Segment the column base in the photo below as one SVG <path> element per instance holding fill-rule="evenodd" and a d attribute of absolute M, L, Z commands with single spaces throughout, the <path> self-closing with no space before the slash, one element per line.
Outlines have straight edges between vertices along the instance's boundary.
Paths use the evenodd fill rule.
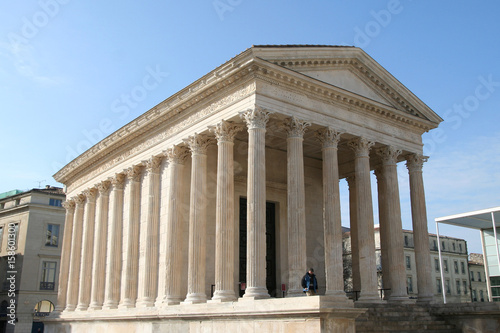
<path fill-rule="evenodd" d="M 136 307 L 139 308 L 154 307 L 155 305 L 155 300 L 149 297 L 145 298 L 143 298 L 137 301 L 136 303 Z"/>
<path fill-rule="evenodd" d="M 243 299 L 263 299 L 270 298 L 270 296 L 268 293 L 267 289 L 262 287 L 250 287 L 245 290 L 245 294 L 243 295 Z"/>
<path fill-rule="evenodd" d="M 134 308 L 135 306 L 135 302 L 134 302 L 130 300 L 124 300 L 123 302 L 118 305 L 118 307 L 119 309 L 124 308 Z"/>
<path fill-rule="evenodd" d="M 156 303 L 156 307 L 165 307 L 173 305 L 177 305 L 181 303 L 184 300 L 179 296 L 164 296 L 160 299 L 157 299 Z"/>
<path fill-rule="evenodd" d="M 77 306 L 73 305 L 70 304 L 65 306 L 67 307 L 63 310 L 66 311 L 70 312 L 75 311 L 76 307 Z"/>
<path fill-rule="evenodd" d="M 286 292 L 286 297 L 299 297 L 306 296 L 306 293 L 301 289 L 297 289 L 291 290 L 291 289 Z"/>
<path fill-rule="evenodd" d="M 434 298 L 433 296 L 429 295 L 426 295 L 422 296 L 418 296 L 417 301 L 417 303 L 422 304 L 427 304 L 433 302 Z"/>
<path fill-rule="evenodd" d="M 89 308 L 87 309 L 90 310 L 101 310 L 103 308 L 101 304 L 94 303 L 96 304 L 90 304 Z"/>
<path fill-rule="evenodd" d="M 78 304 L 77 308 L 76 306 L 76 311 L 85 311 L 89 308 L 88 304 Z"/>
<path fill-rule="evenodd" d="M 385 301 L 380 298 L 378 293 L 376 292 L 361 292 L 359 299 L 355 302 L 360 303 L 384 303 Z"/>
<path fill-rule="evenodd" d="M 409 296 L 391 296 L 388 298 L 388 302 L 395 303 L 414 303 L 414 302 L 410 300 Z"/>
<path fill-rule="evenodd" d="M 102 308 L 105 309 L 117 309 L 118 307 L 118 302 L 107 302 L 105 303 L 104 303 Z"/>
<path fill-rule="evenodd" d="M 203 293 L 191 293 L 187 295 L 185 300 L 179 304 L 190 304 L 203 303 L 207 302 L 207 298 L 205 294 Z"/>
<path fill-rule="evenodd" d="M 227 302 L 236 301 L 237 299 L 233 290 L 221 290 L 217 291 L 217 289 L 214 293 L 214 295 L 210 301 L 208 302 Z"/>

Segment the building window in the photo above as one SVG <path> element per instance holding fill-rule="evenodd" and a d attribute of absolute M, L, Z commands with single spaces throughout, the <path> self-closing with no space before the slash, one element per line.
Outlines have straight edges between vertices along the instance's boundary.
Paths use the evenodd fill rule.
<path fill-rule="evenodd" d="M 465 263 L 463 262 L 461 262 L 461 272 L 462 274 L 466 274 L 465 269 Z"/>
<path fill-rule="evenodd" d="M 442 248 L 441 248 L 444 252 L 445 248 L 445 243 L 446 242 L 442 241 Z"/>
<path fill-rule="evenodd" d="M 440 268 L 439 259 L 435 259 L 435 269 L 438 273 L 440 270 Z"/>
<path fill-rule="evenodd" d="M 462 247 L 462 243 L 459 243 L 459 250 L 461 254 L 463 249 Z"/>
<path fill-rule="evenodd" d="M 437 241 L 435 240 L 433 240 L 433 250 L 437 251 L 438 249 L 437 245 Z"/>
<path fill-rule="evenodd" d="M 51 206 L 62 207 L 62 199 L 56 199 L 50 198 L 49 201 L 49 205 Z"/>
<path fill-rule="evenodd" d="M 459 272 L 458 262 L 455 260 L 454 263 L 454 268 L 455 274 L 458 274 Z"/>
<path fill-rule="evenodd" d="M 478 271 L 477 274 L 479 283 L 480 281 L 481 283 L 481 272 Z"/>
<path fill-rule="evenodd" d="M 406 267 L 409 271 L 411 268 L 411 258 L 410 256 L 406 256 Z"/>
<path fill-rule="evenodd" d="M 452 243 L 452 247 L 454 252 L 456 251 L 456 247 L 455 243 Z"/>
<path fill-rule="evenodd" d="M 444 271 L 447 272 L 448 272 L 448 262 L 445 258 L 444 263 Z"/>
<path fill-rule="evenodd" d="M 42 271 L 42 276 L 40 284 L 40 290 L 55 290 L 55 284 L 56 270 L 57 262 L 49 261 L 45 261 L 43 262 Z"/>
<path fill-rule="evenodd" d="M 413 277 L 409 276 L 407 278 L 407 283 L 408 293 L 413 293 L 413 287 L 412 278 Z"/>
<path fill-rule="evenodd" d="M 458 295 L 462 294 L 461 293 L 461 285 L 460 280 L 456 280 L 456 290 Z"/>
<path fill-rule="evenodd" d="M 484 294 L 483 290 L 481 290 L 479 291 L 480 295 L 480 301 L 483 302 L 484 302 Z"/>
<path fill-rule="evenodd" d="M 408 236 L 406 234 L 404 237 L 404 244 L 407 248 L 409 244 Z"/>
<path fill-rule="evenodd" d="M 477 291 L 476 290 L 472 290 L 472 293 L 473 301 L 477 301 Z"/>
<path fill-rule="evenodd" d="M 437 293 L 442 293 L 442 287 L 441 280 L 442 279 L 438 278 L 436 280 Z"/>
<path fill-rule="evenodd" d="M 447 279 L 445 281 L 445 286 L 446 292 L 447 294 L 451 294 L 451 290 L 450 281 L 451 280 Z"/>
<path fill-rule="evenodd" d="M 466 295 L 468 293 L 467 288 L 467 281 L 465 280 L 463 280 L 463 284 L 464 294 Z"/>
<path fill-rule="evenodd" d="M 470 277 L 471 281 L 475 281 L 474 274 L 474 273 L 472 270 L 470 273 Z"/>
<path fill-rule="evenodd" d="M 47 227 L 46 235 L 45 246 L 48 246 L 57 247 L 59 242 L 59 225 L 52 224 L 48 224 Z"/>

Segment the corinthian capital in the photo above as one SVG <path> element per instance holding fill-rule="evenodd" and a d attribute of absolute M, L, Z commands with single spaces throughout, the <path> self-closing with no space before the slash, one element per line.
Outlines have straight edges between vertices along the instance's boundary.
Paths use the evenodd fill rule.
<path fill-rule="evenodd" d="M 162 157 L 156 156 L 152 156 L 149 160 L 143 161 L 143 166 L 144 164 L 147 171 L 147 172 L 158 173 L 159 173 L 160 168 L 162 160 Z"/>
<path fill-rule="evenodd" d="M 374 145 L 374 142 L 370 141 L 367 139 L 363 137 L 359 137 L 348 142 L 348 146 L 354 151 L 356 157 L 369 157 L 369 152 L 370 148 Z"/>
<path fill-rule="evenodd" d="M 183 146 L 174 145 L 173 147 L 169 148 L 163 152 L 163 153 L 166 158 L 168 162 L 168 163 L 183 164 L 189 155 L 189 150 L 187 147 Z"/>
<path fill-rule="evenodd" d="M 77 207 L 82 207 L 84 205 L 86 198 L 83 194 L 80 194 L 72 198 L 72 199 L 76 204 Z"/>
<path fill-rule="evenodd" d="M 386 165 L 396 165 L 397 163 L 397 158 L 401 153 L 402 151 L 391 146 L 387 146 L 376 150 L 377 155 L 381 156 L 383 164 Z"/>
<path fill-rule="evenodd" d="M 95 202 L 97 193 L 97 189 L 95 188 L 90 188 L 85 190 L 84 189 L 83 193 L 87 199 L 88 202 Z"/>
<path fill-rule="evenodd" d="M 114 188 L 119 189 L 123 189 L 125 178 L 125 174 L 123 173 L 118 173 L 113 177 L 111 177 L 108 179 Z"/>
<path fill-rule="evenodd" d="M 312 125 L 308 122 L 299 119 L 294 116 L 291 117 L 286 119 L 284 123 L 280 127 L 284 130 L 285 130 L 289 138 L 292 137 L 298 138 L 302 138 L 305 132 L 306 128 Z"/>
<path fill-rule="evenodd" d="M 74 210 L 75 206 L 75 201 L 70 199 L 71 200 L 64 201 L 62 204 L 62 205 L 67 211 L 71 211 Z"/>
<path fill-rule="evenodd" d="M 428 158 L 428 156 L 424 156 L 419 154 L 411 154 L 406 157 L 407 161 L 406 165 L 409 172 L 415 172 L 413 171 L 422 172 L 423 164 L 423 163 L 427 162 Z"/>
<path fill-rule="evenodd" d="M 243 124 L 239 124 L 223 120 L 221 122 L 214 126 L 209 127 L 210 131 L 214 133 L 219 143 L 220 142 L 233 142 L 236 133 L 243 129 Z"/>
<path fill-rule="evenodd" d="M 252 129 L 256 128 L 265 129 L 266 125 L 269 120 L 269 115 L 272 113 L 258 106 L 256 106 L 252 109 L 248 109 L 247 111 L 240 113 L 240 117 L 246 122 L 248 129 Z"/>
<path fill-rule="evenodd" d="M 208 147 L 208 146 L 212 144 L 214 140 L 206 135 L 202 134 L 199 134 L 195 133 L 195 134 L 184 140 L 184 141 L 189 147 L 191 149 L 192 155 L 196 155 L 200 154 L 205 155 L 207 151 Z"/>
<path fill-rule="evenodd" d="M 325 127 L 327 128 L 318 129 L 320 130 L 316 131 L 315 136 L 322 145 L 323 148 L 337 148 L 342 132 L 337 131 L 334 129 L 330 127 Z"/>
<path fill-rule="evenodd" d="M 110 187 L 111 183 L 108 179 L 97 184 L 96 186 L 101 196 L 102 195 L 107 195 Z"/>
<path fill-rule="evenodd" d="M 127 178 L 132 181 L 139 181 L 142 173 L 142 166 L 138 165 L 136 165 L 127 169 L 126 172 Z"/>

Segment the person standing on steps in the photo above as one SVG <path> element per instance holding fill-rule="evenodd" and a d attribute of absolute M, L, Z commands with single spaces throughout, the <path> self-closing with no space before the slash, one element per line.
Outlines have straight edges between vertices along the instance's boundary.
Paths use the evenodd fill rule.
<path fill-rule="evenodd" d="M 303 288 L 303 292 L 308 296 L 313 296 L 317 294 L 317 292 L 318 286 L 316 277 L 314 273 L 314 269 L 310 268 L 307 273 L 306 273 L 302 279 L 301 283 Z"/>

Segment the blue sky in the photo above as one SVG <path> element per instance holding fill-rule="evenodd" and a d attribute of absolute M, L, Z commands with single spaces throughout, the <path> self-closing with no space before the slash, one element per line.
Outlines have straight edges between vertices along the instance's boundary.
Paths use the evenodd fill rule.
<path fill-rule="evenodd" d="M 473 210 L 499 206 L 500 172 L 500 132 L 498 125 L 500 118 L 500 19 L 500 3 L 494 1 L 482 2 L 460 1 L 284 1 L 217 0 L 199 1 L 116 1 L 103 3 L 72 0 L 8 1 L 0 3 L 0 157 L 0 192 L 16 189 L 28 189 L 48 184 L 58 185 L 51 176 L 61 167 L 89 147 L 169 96 L 252 45 L 265 44 L 318 44 L 353 45 L 361 47 L 444 119 L 438 130 L 424 135 L 425 152 L 431 157 L 424 170 L 430 232 L 434 232 L 434 218 Z M 406 170 L 402 164 L 399 168 L 403 221 L 404 228 L 411 228 Z M 478 232 L 443 227 L 440 233 L 468 239 L 470 251 L 481 252 Z M 343 217 L 348 210 L 343 204 Z"/>

